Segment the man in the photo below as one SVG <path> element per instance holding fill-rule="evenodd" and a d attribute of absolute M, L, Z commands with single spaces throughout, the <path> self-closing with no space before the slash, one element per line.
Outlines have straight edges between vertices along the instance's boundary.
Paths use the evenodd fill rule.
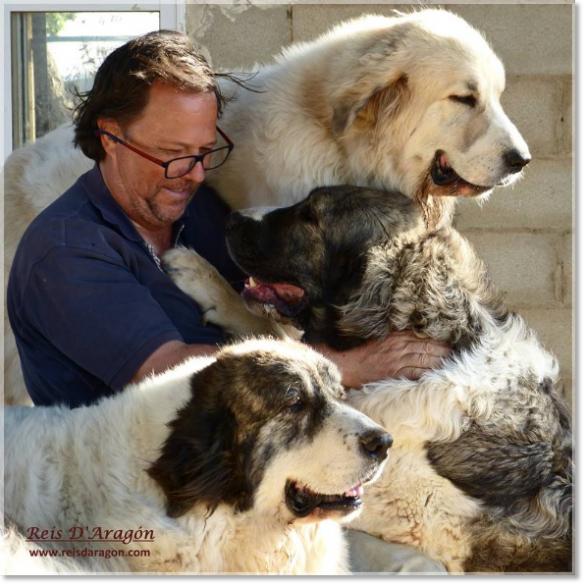
<path fill-rule="evenodd" d="M 213 192 L 202 186 L 206 171 L 216 172 L 229 154 L 232 146 L 217 144 L 216 122 L 224 103 L 214 73 L 187 36 L 167 31 L 147 34 L 110 53 L 98 71 L 94 85 L 75 112 L 75 142 L 97 165 L 34 220 L 21 241 L 12 267 L 8 289 L 8 312 L 17 342 L 27 389 L 36 405 L 66 404 L 72 408 L 93 403 L 152 373 L 159 373 L 191 356 L 214 353 L 224 337 L 217 328 L 203 324 L 198 306 L 175 286 L 159 264 L 161 255 L 176 244 L 188 245 L 213 264 L 237 288 L 244 278 L 229 259 L 224 240 L 224 219 L 229 210 Z M 438 366 L 450 350 L 445 344 L 421 340 L 405 332 L 351 351 L 339 352 L 321 345 L 319 349 L 341 367 L 345 384 L 355 386 L 393 376 L 419 377 L 424 369 Z"/>
<path fill-rule="evenodd" d="M 36 405 L 64 403 L 72 407 L 91 403 L 153 372 L 157 373 L 194 355 L 213 353 L 224 338 L 217 328 L 203 325 L 197 305 L 176 288 L 160 266 L 159 257 L 176 243 L 192 247 L 213 264 L 235 286 L 244 278 L 228 257 L 224 240 L 224 218 L 229 210 L 214 193 L 202 186 L 207 168 L 212 172 L 225 161 L 231 147 L 216 144 L 216 122 L 224 102 L 212 70 L 186 36 L 172 32 L 152 33 L 130 42 L 110 54 L 97 73 L 94 86 L 77 109 L 75 142 L 97 165 L 35 220 L 24 235 L 13 264 L 8 289 L 8 312 L 17 341 L 27 388 Z M 353 386 L 395 375 L 417 378 L 425 368 L 437 367 L 450 350 L 444 344 L 419 340 L 409 333 L 397 333 L 384 340 L 341 354 L 322 345 L 319 349 L 341 367 L 346 385 Z"/>

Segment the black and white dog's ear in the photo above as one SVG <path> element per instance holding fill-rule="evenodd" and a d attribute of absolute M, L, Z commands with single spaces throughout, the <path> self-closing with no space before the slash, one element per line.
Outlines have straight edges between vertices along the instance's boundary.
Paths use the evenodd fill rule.
<path fill-rule="evenodd" d="M 226 383 L 226 377 L 221 374 L 222 366 L 216 362 L 192 377 L 192 398 L 177 414 L 176 419 L 169 424 L 170 432 L 159 457 L 148 470 L 148 474 L 159 484 L 167 499 L 167 514 L 174 518 L 181 516 L 198 503 L 205 503 L 213 511 L 221 503 L 238 504 L 245 493 L 245 479 L 242 472 L 237 441 L 237 425 L 234 415 L 222 402 L 222 383 Z"/>

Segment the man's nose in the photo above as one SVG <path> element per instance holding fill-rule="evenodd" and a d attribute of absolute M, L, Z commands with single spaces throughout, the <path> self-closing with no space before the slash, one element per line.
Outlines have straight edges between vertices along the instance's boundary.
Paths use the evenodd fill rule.
<path fill-rule="evenodd" d="M 205 178 L 205 171 L 203 167 L 203 163 L 199 160 L 186 176 L 193 181 L 198 183 L 202 183 Z"/>

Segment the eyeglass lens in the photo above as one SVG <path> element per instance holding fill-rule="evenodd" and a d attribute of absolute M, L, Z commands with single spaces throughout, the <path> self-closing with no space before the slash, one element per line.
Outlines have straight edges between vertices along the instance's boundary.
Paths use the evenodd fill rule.
<path fill-rule="evenodd" d="M 167 178 L 178 178 L 190 172 L 196 164 L 196 159 L 192 157 L 187 157 L 185 158 L 177 159 L 170 162 L 167 168 Z M 210 170 L 220 166 L 226 161 L 230 152 L 230 148 L 227 147 L 216 150 L 204 156 L 203 163 L 203 168 L 206 170 Z"/>

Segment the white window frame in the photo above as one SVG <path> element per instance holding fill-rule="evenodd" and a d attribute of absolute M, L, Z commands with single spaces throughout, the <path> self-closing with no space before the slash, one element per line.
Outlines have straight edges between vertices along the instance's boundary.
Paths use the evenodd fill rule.
<path fill-rule="evenodd" d="M 1 29 L 4 33 L 4 57 L 1 61 L 1 68 L 0 77 L 3 81 L 4 90 L 0 99 L 0 105 L 3 109 L 4 115 L 4 129 L 2 143 L 0 147 L 0 159 L 3 163 L 13 150 L 12 125 L 12 89 L 11 66 L 12 61 L 11 18 L 12 12 L 47 12 L 52 11 L 69 12 L 160 11 L 160 29 L 170 29 L 186 32 L 186 6 L 187 0 L 142 0 L 137 3 L 122 3 L 117 0 L 105 0 L 99 4 L 62 0 L 57 3 L 50 4 L 45 0 L 38 2 L 33 1 L 24 3 L 13 1 L 3 5 Z"/>

